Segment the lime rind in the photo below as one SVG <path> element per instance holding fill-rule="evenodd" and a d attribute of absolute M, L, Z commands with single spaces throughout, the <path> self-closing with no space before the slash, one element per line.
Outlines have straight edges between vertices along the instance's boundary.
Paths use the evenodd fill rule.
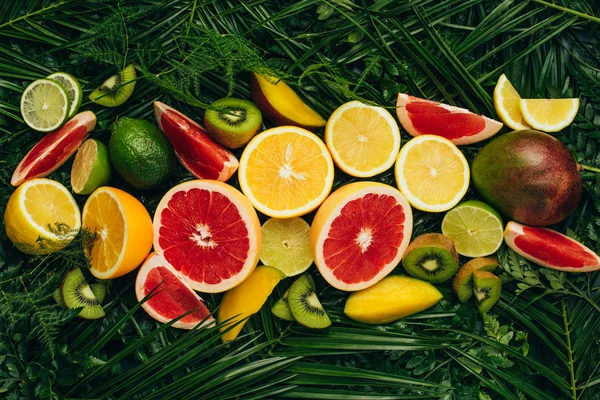
<path fill-rule="evenodd" d="M 101 142 L 95 139 L 87 139 L 78 150 L 73 163 L 71 173 L 71 185 L 74 193 L 84 195 L 89 194 L 99 187 L 107 184 L 109 180 L 111 171 L 107 147 Z"/>
<path fill-rule="evenodd" d="M 69 97 L 70 103 L 68 118 L 73 117 L 77 112 L 81 104 L 83 95 L 82 88 L 77 79 L 73 76 L 67 73 L 63 72 L 58 72 L 48 76 L 47 79 L 55 81 L 63 86 L 66 90 Z"/>
<path fill-rule="evenodd" d="M 20 103 L 20 109 L 24 122 L 30 127 L 35 130 L 43 132 L 50 132 L 60 128 L 68 118 L 70 107 L 70 101 L 66 90 L 63 85 L 53 80 L 47 79 L 38 79 L 30 84 L 23 92 Z"/>

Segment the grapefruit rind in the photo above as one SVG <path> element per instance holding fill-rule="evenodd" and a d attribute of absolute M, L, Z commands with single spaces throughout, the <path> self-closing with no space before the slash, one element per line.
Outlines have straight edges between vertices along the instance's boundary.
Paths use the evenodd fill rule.
<path fill-rule="evenodd" d="M 190 286 L 186 281 L 184 277 L 169 264 L 160 253 L 151 253 L 148 257 L 138 272 L 135 284 L 135 291 L 138 302 L 146 296 L 144 286 L 147 277 L 151 270 L 157 267 L 161 266 L 166 268 L 188 289 L 191 294 L 193 294 L 206 309 L 208 311 L 203 300 Z M 172 324 L 172 327 L 182 329 L 190 329 L 203 327 L 211 325 L 215 322 L 214 318 L 209 314 L 204 320 L 200 320 L 193 322 L 183 322 L 180 320 Z M 171 319 L 160 314 L 150 305 L 150 299 L 141 305 L 144 310 L 154 319 L 162 323 L 169 323 Z M 160 286 L 154 291 L 154 295 L 161 290 Z"/>
<path fill-rule="evenodd" d="M 311 225 L 310 240 L 315 263 L 321 274 L 331 286 L 344 291 L 358 291 L 374 285 L 394 270 L 399 263 L 411 239 L 413 224 L 412 211 L 410 205 L 402 193 L 391 186 L 376 182 L 362 181 L 346 185 L 337 190 L 328 197 L 318 210 Z M 334 220 L 341 215 L 341 212 L 345 205 L 354 200 L 362 198 L 369 194 L 385 195 L 393 197 L 402 208 L 405 218 L 403 224 L 404 230 L 402 239 L 393 260 L 382 267 L 378 273 L 370 279 L 356 283 L 348 283 L 337 278 L 328 266 L 323 253 L 324 244 Z"/>
<path fill-rule="evenodd" d="M 575 240 L 567 236 L 548 228 L 526 226 L 513 221 L 510 221 L 507 225 L 504 234 L 504 239 L 507 246 L 520 255 L 530 261 L 541 266 L 557 270 L 568 272 L 587 272 L 600 270 L 600 257 L 589 248 Z M 551 234 L 555 237 L 565 241 L 565 244 L 571 247 L 575 246 L 579 248 L 586 259 L 582 266 L 567 265 L 558 263 L 552 264 L 546 261 L 542 260 L 520 248 L 517 242 L 518 238 L 527 239 L 527 232 L 524 231 L 527 229 L 533 232 L 547 233 Z M 553 244 L 552 249 L 558 250 L 559 245 Z M 573 256 L 572 250 L 569 250 L 567 256 Z"/>
<path fill-rule="evenodd" d="M 478 115 L 466 109 L 442 103 L 432 101 L 411 96 L 400 92 L 397 99 L 396 108 L 397 115 L 400 122 L 403 127 L 411 136 L 415 137 L 424 134 L 433 134 L 444 137 L 443 132 L 427 132 L 423 133 L 417 130 L 413 124 L 411 114 L 407 111 L 406 104 L 413 102 L 418 102 L 429 103 L 450 112 L 450 114 L 466 114 L 482 118 L 484 123 L 484 128 L 476 134 L 450 139 L 455 145 L 464 145 L 476 143 L 485 140 L 499 132 L 503 125 L 502 123 L 482 115 Z"/>
<path fill-rule="evenodd" d="M 194 189 L 206 190 L 219 193 L 226 197 L 237 209 L 245 224 L 246 229 L 248 233 L 249 247 L 248 253 L 241 271 L 235 275 L 228 279 L 224 280 L 217 284 L 207 284 L 203 282 L 194 281 L 185 275 L 188 284 L 196 291 L 207 293 L 219 293 L 230 289 L 236 286 L 246 279 L 255 268 L 258 263 L 262 244 L 262 234 L 260 222 L 256 213 L 249 200 L 235 188 L 225 183 L 214 180 L 192 180 L 180 184 L 170 189 L 163 197 L 159 203 L 155 212 L 153 224 L 154 230 L 154 247 L 155 251 L 166 251 L 160 244 L 160 232 L 162 216 L 163 211 L 168 208 L 169 202 L 174 195 L 179 192 Z"/>

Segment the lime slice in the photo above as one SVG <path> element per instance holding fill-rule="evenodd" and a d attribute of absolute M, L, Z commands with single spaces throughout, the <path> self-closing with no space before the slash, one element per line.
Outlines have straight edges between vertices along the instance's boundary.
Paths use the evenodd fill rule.
<path fill-rule="evenodd" d="M 80 146 L 77 152 L 72 166 L 71 175 L 71 185 L 74 192 L 78 194 L 89 194 L 99 187 L 104 185 L 108 182 L 110 175 L 110 165 L 107 147 L 102 143 L 94 139 L 89 139 Z"/>
<path fill-rule="evenodd" d="M 499 214 L 487 204 L 480 201 L 472 200 L 461 203 L 447 212 L 442 222 L 442 233 L 454 241 L 455 248 L 458 253 L 464 256 L 471 257 L 480 257 L 489 255 L 497 251 L 503 241 L 503 223 Z"/>
<path fill-rule="evenodd" d="M 70 107 L 68 117 L 69 118 L 73 117 L 77 112 L 81 104 L 82 100 L 82 90 L 81 86 L 76 78 L 69 74 L 64 72 L 56 72 L 46 78 L 57 82 L 63 86 L 66 90 L 70 101 Z"/>
<path fill-rule="evenodd" d="M 20 107 L 23 118 L 26 124 L 36 131 L 47 132 L 53 131 L 60 127 L 68 118 L 70 104 L 67 92 L 63 86 L 55 81 L 47 79 L 40 79 L 31 83 L 22 94 Z"/>
<path fill-rule="evenodd" d="M 263 264 L 277 268 L 287 276 L 294 276 L 302 273 L 310 267 L 313 261 L 310 245 L 310 227 L 307 222 L 300 218 L 281 219 L 271 218 L 262 225 L 263 243 L 260 258 Z"/>

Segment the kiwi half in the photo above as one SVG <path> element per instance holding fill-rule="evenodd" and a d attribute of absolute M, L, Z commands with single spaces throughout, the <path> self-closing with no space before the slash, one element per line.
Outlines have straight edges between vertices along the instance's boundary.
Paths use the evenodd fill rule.
<path fill-rule="evenodd" d="M 105 81 L 89 95 L 89 99 L 93 102 L 108 107 L 114 107 L 124 104 L 132 94 L 134 90 L 136 82 L 136 73 L 134 65 L 130 64 L 117 74 L 113 75 Z"/>
<path fill-rule="evenodd" d="M 66 307 L 71 309 L 76 308 L 82 308 L 78 315 L 83 318 L 88 319 L 97 319 L 103 317 L 105 314 L 101 305 L 91 288 L 86 281 L 80 268 L 75 268 L 66 275 L 61 287 L 61 292 L 62 298 Z"/>
<path fill-rule="evenodd" d="M 301 275 L 291 286 L 288 295 L 288 301 L 291 312 L 295 320 L 299 323 L 309 328 L 320 329 L 326 328 L 331 325 L 331 321 L 318 299 L 315 290 L 314 283 L 309 275 Z"/>
<path fill-rule="evenodd" d="M 478 270 L 473 272 L 473 291 L 477 305 L 478 310 L 482 313 L 489 311 L 493 307 L 500 297 L 501 291 L 501 282 L 499 278 L 491 272 Z"/>
<path fill-rule="evenodd" d="M 211 108 L 205 112 L 204 121 L 205 128 L 214 141 L 223 146 L 233 149 L 241 147 L 248 143 L 252 137 L 258 133 L 262 123 L 262 115 L 259 109 L 253 102 L 246 100 L 234 98 L 224 98 L 216 101 L 211 104 Z"/>
<path fill-rule="evenodd" d="M 289 290 L 284 293 L 284 294 L 271 308 L 272 313 L 277 317 L 287 321 L 295 321 L 294 317 L 289 306 L 288 297 Z"/>
<path fill-rule="evenodd" d="M 432 233 L 428 234 L 424 234 L 415 238 L 405 251 L 402 262 L 405 269 L 413 277 L 434 283 L 444 282 L 452 277 L 458 269 L 458 255 L 451 239 L 439 233 Z"/>
<path fill-rule="evenodd" d="M 463 303 L 469 300 L 473 294 L 473 272 L 478 270 L 485 271 L 492 271 L 499 265 L 496 259 L 492 257 L 480 257 L 471 260 L 463 265 L 458 271 L 454 277 L 453 282 L 453 287 L 458 298 Z"/>

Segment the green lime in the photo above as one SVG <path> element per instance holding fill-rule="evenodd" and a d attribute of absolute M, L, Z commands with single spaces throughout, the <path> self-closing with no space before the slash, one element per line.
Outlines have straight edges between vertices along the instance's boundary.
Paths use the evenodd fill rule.
<path fill-rule="evenodd" d="M 28 126 L 35 130 L 43 132 L 50 132 L 56 130 L 67 120 L 69 113 L 70 103 L 67 91 L 61 84 L 49 79 L 40 79 L 31 83 L 24 91 L 21 98 L 20 108 L 23 119 Z"/>
<path fill-rule="evenodd" d="M 71 184 L 72 188 L 75 193 L 84 195 L 89 194 L 99 187 L 107 184 L 109 179 L 111 170 L 107 147 L 99 141 L 94 139 L 87 139 L 80 147 L 77 152 L 72 166 L 71 175 Z"/>
<path fill-rule="evenodd" d="M 70 102 L 70 106 L 69 110 L 68 117 L 69 118 L 73 117 L 77 112 L 81 104 L 83 95 L 81 86 L 76 78 L 69 74 L 64 72 L 58 72 L 48 76 L 47 79 L 49 79 L 57 82 L 63 86 L 67 92 Z"/>
<path fill-rule="evenodd" d="M 461 203 L 446 213 L 442 223 L 442 233 L 453 240 L 457 252 L 463 256 L 472 257 L 480 257 L 489 255 L 497 251 L 503 241 L 503 223 L 501 218 L 497 211 L 484 202 L 474 200 Z"/>
<path fill-rule="evenodd" d="M 109 149 L 111 162 L 116 171 L 130 184 L 137 189 L 149 189 L 158 185 L 165 180 L 174 168 L 176 161 L 175 154 L 172 147 L 164 133 L 151 123 L 145 120 L 124 117 L 115 122 L 111 128 L 112 133 L 109 144 Z"/>
<path fill-rule="evenodd" d="M 300 218 L 281 219 L 271 218 L 264 223 L 262 227 L 263 241 L 260 259 L 262 263 L 276 268 L 283 272 L 286 276 L 294 276 L 302 273 L 308 269 L 313 262 L 312 252 L 310 248 L 310 227 L 307 222 Z"/>

